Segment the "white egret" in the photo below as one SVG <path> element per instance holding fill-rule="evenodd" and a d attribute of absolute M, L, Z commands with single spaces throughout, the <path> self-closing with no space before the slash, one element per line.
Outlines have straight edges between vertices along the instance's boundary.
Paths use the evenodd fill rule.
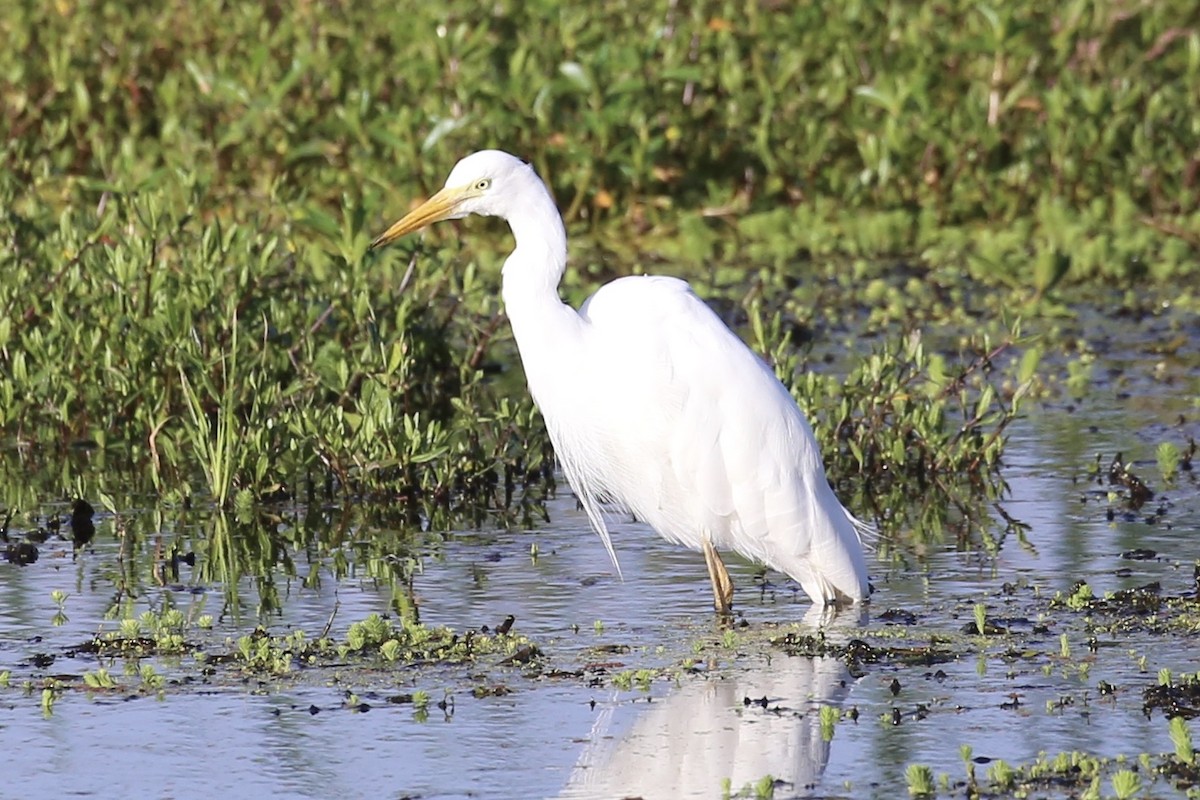
<path fill-rule="evenodd" d="M 724 613 L 732 606 L 733 586 L 717 549 L 729 549 L 790 575 L 817 604 L 864 601 L 870 590 L 860 535 L 868 529 L 843 507 L 828 484 L 813 433 L 798 406 L 770 368 L 751 351 L 682 280 L 659 276 L 626 276 L 601 287 L 578 311 L 563 303 L 557 291 L 567 263 L 566 229 L 549 191 L 529 164 L 502 151 L 477 152 L 457 162 L 442 189 L 386 230 L 371 245 L 373 249 L 438 221 L 475 214 L 506 219 L 517 244 L 502 268 L 502 296 L 533 398 L 542 414 L 562 469 L 619 572 L 619 566 L 606 526 L 603 505 L 630 512 L 668 540 L 705 553 L 716 608 Z"/>

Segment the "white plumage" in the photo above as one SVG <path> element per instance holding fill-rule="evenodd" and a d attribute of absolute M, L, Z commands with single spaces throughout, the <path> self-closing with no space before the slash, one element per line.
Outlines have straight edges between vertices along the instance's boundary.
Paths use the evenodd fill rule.
<path fill-rule="evenodd" d="M 527 163 L 501 151 L 480 151 L 457 163 L 441 191 L 391 227 L 372 244 L 377 247 L 437 220 L 476 214 L 505 217 L 517 243 L 504 265 L 502 294 L 532 395 L 544 418 L 563 471 L 616 564 L 604 517 L 605 506 L 630 512 L 668 540 L 707 552 L 717 608 L 727 610 L 733 588 L 713 548 L 730 549 L 794 577 L 815 603 L 864 600 L 869 587 L 858 522 L 845 510 L 829 487 L 812 431 L 792 397 L 771 371 L 680 279 L 654 276 L 626 277 L 603 286 L 577 312 L 561 301 L 557 288 L 566 266 L 566 237 L 560 216 L 546 187 Z"/>

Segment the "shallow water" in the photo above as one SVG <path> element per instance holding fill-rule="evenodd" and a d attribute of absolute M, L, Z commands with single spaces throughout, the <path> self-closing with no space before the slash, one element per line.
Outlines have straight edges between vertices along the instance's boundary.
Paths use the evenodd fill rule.
<path fill-rule="evenodd" d="M 794 657 L 755 647 L 695 667 L 697 673 L 626 690 L 576 677 L 531 677 L 517 668 L 311 672 L 285 680 L 227 678 L 169 687 L 160 698 L 138 694 L 122 660 L 105 664 L 127 692 L 66 691 L 46 715 L 40 704 L 40 680 L 51 675 L 76 683 L 98 660 L 69 650 L 98 630 L 109 630 L 121 540 L 103 517 L 93 546 L 73 558 L 69 542 L 48 541 L 35 565 L 0 564 L 0 669 L 11 670 L 12 686 L 0 691 L 0 748 L 11 756 L 0 796 L 313 797 L 713 798 L 774 775 L 776 797 L 893 797 L 905 795 L 905 766 L 921 762 L 960 781 L 965 775 L 958 745 L 970 744 L 976 755 L 1028 763 L 1041 752 L 1084 751 L 1105 756 L 1172 751 L 1162 714 L 1143 715 L 1141 694 L 1163 666 L 1175 672 L 1198 670 L 1196 642 L 1140 633 L 1099 638 L 1094 653 L 1069 613 L 1050 619 L 1041 652 L 1058 652 L 1060 634 L 1069 634 L 1071 659 L 1004 659 L 999 641 L 938 667 L 871 666 L 856 677 L 837 659 Z M 1144 513 L 1107 519 L 1106 489 L 1086 477 L 1097 453 L 1137 458 L 1140 476 L 1162 489 L 1152 457 L 1158 442 L 1198 436 L 1195 369 L 1179 362 L 1175 382 L 1165 383 L 1151 360 L 1113 348 L 1102 368 L 1121 374 L 1120 388 L 1036 406 L 1014 430 L 1005 473 L 1013 492 L 1004 510 L 1031 526 L 1024 546 L 1010 535 L 994 554 L 952 547 L 871 568 L 877 594 L 862 618 L 846 613 L 827 625 L 832 640 L 887 626 L 877 616 L 888 609 L 905 609 L 934 630 L 955 630 L 970 620 L 974 603 L 987 603 L 991 615 L 1021 617 L 1043 597 L 1087 579 L 1097 593 L 1160 581 L 1167 595 L 1191 589 L 1200 495 L 1190 474 L 1154 499 L 1167 513 L 1150 523 Z M 430 548 L 414 586 L 423 622 L 466 630 L 516 616 L 516 629 L 539 644 L 551 669 L 573 670 L 598 661 L 620 662 L 608 671 L 677 665 L 697 641 L 720 641 L 726 632 L 707 610 L 710 597 L 702 556 L 671 547 L 634 522 L 616 526 L 614 538 L 625 580 L 620 582 L 582 512 L 567 495 L 549 503 L 550 525 L 531 531 L 463 531 Z M 165 587 L 136 581 L 138 611 L 171 603 L 190 615 L 214 614 L 217 637 L 238 637 L 260 622 L 278 633 L 297 627 L 316 634 L 333 618 L 332 633 L 342 637 L 349 622 L 392 607 L 392 589 L 352 563 L 348 577 L 306 588 L 300 575 L 330 572 L 329 558 L 291 552 L 300 576 L 274 580 L 280 609 L 259 620 L 255 578 L 239 583 L 237 603 L 226 606 L 224 587 L 200 581 L 187 566 Z M 738 612 L 753 631 L 775 623 L 821 624 L 798 588 L 776 576 L 765 591 L 755 581 L 759 570 L 731 558 Z M 424 716 L 387 696 L 416 688 L 448 703 Z M 819 706 L 859 709 L 858 721 L 841 720 L 831 742 L 820 736 Z M 179 679 L 196 672 L 184 660 L 156 660 L 160 673 Z M 481 670 L 512 693 L 476 699 Z M 50 627 L 55 589 L 67 592 L 64 624 Z M 1133 547 L 1154 549 L 1159 559 L 1135 562 L 1120 557 Z M 372 706 L 368 712 L 347 709 L 348 690 Z M 56 656 L 48 667 L 32 663 L 34 653 Z M 1117 686 L 1115 695 L 1100 696 L 1102 680 Z M 1171 786 L 1160 781 L 1155 796 L 1171 796 Z"/>

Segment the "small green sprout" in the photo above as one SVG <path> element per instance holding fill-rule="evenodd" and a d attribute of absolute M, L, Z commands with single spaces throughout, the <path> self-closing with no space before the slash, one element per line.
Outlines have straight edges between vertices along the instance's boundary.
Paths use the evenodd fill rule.
<path fill-rule="evenodd" d="M 95 689 L 111 689 L 116 687 L 116 683 L 105 668 L 98 668 L 95 673 L 89 672 L 85 672 L 83 676 L 85 684 L 90 688 Z"/>
<path fill-rule="evenodd" d="M 1181 762 L 1190 766 L 1195 764 L 1195 756 L 1189 727 L 1185 719 L 1179 716 L 1171 718 L 1169 725 L 1169 733 L 1175 748 L 1175 756 Z"/>
<path fill-rule="evenodd" d="M 820 728 L 823 741 L 829 742 L 833 739 L 837 723 L 840 721 L 841 715 L 840 710 L 833 706 L 823 705 L 820 709 Z"/>
<path fill-rule="evenodd" d="M 51 620 L 51 624 L 56 627 L 61 626 L 67 623 L 69 619 L 65 613 L 65 604 L 69 595 L 61 590 L 55 590 L 51 592 L 51 598 L 56 605 L 56 611 Z"/>
<path fill-rule="evenodd" d="M 1181 453 L 1178 447 L 1173 443 L 1165 442 L 1158 445 L 1156 452 L 1157 465 L 1164 482 L 1173 482 L 1177 474 L 1181 461 Z"/>
<path fill-rule="evenodd" d="M 909 794 L 914 797 L 931 797 L 935 791 L 933 772 L 930 767 L 920 764 L 910 764 L 905 771 Z"/>
<path fill-rule="evenodd" d="M 1094 598 L 1090 585 L 1085 582 L 1080 582 L 1073 592 L 1066 600 L 1067 607 L 1073 610 L 1083 610 Z"/>
<path fill-rule="evenodd" d="M 1012 787 L 1015 781 L 1015 772 L 1012 766 L 1003 760 L 998 760 L 988 769 L 988 776 L 1000 789 L 1008 789 Z"/>
<path fill-rule="evenodd" d="M 143 663 L 139 669 L 139 676 L 143 684 L 150 688 L 156 689 L 162 688 L 165 682 L 163 676 L 159 675 L 151 664 L 147 663 Z"/>
<path fill-rule="evenodd" d="M 1133 797 L 1141 788 L 1140 778 L 1137 772 L 1131 770 L 1123 769 L 1113 774 L 1112 779 L 1112 784 L 1114 792 L 1118 800 L 1126 800 Z"/>

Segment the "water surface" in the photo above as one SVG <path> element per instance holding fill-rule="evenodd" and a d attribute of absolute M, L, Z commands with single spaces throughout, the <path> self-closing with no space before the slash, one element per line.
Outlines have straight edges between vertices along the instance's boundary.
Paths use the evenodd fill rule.
<path fill-rule="evenodd" d="M 0 748 L 11 756 L 1 796 L 278 797 L 422 797 L 712 798 L 774 776 L 776 797 L 897 797 L 904 791 L 906 765 L 921 763 L 962 780 L 959 744 L 971 744 L 976 755 L 1027 763 L 1041 754 L 1080 750 L 1108 757 L 1172 751 L 1164 718 L 1142 713 L 1142 693 L 1160 668 L 1195 672 L 1196 642 L 1138 632 L 1092 638 L 1071 614 L 1049 615 L 1045 634 L 1029 634 L 1036 618 L 1017 623 L 1044 654 L 1057 652 L 1065 632 L 1072 656 L 1004 659 L 1002 643 L 980 644 L 980 654 L 925 668 L 880 664 L 853 673 L 837 658 L 806 658 L 750 646 L 711 656 L 727 630 L 708 610 L 709 592 L 702 556 L 667 545 L 639 524 L 625 520 L 612 532 L 625 578 L 622 583 L 572 498 L 565 493 L 548 504 L 550 523 L 533 530 L 469 530 L 427 539 L 413 587 L 422 622 L 465 630 L 496 625 L 509 614 L 545 655 L 541 674 L 515 666 L 301 670 L 280 680 L 224 672 L 200 678 L 187 657 L 153 661 L 174 682 L 159 696 L 139 692 L 124 660 L 102 661 L 72 649 L 98 630 L 113 630 L 118 599 L 138 610 L 172 605 L 194 618 L 210 613 L 216 626 L 208 641 L 233 640 L 260 623 L 278 634 L 294 628 L 343 636 L 350 621 L 396 609 L 396 586 L 355 556 L 357 544 L 375 535 L 369 527 L 352 530 L 342 551 L 291 549 L 292 574 L 250 575 L 231 588 L 201 577 L 200 567 L 186 565 L 159 585 L 147 577 L 155 536 L 126 552 L 116 519 L 101 516 L 94 544 L 76 555 L 68 542 L 50 538 L 33 565 L 0 564 L 0 668 L 11 672 L 11 687 L 0 691 Z M 1047 607 L 1043 599 L 1086 579 L 1098 594 L 1160 581 L 1164 594 L 1190 591 L 1200 499 L 1193 474 L 1165 488 L 1152 461 L 1156 444 L 1198 435 L 1195 367 L 1113 346 L 1098 367 L 1108 377 L 1094 392 L 1037 403 L 1015 428 L 1006 461 L 1011 494 L 1002 509 L 1029 526 L 1024 542 L 1009 534 L 995 550 L 952 543 L 871 565 L 877 592 L 866 613 L 823 619 L 793 583 L 731 558 L 738 615 L 750 632 L 800 624 L 841 641 L 886 627 L 883 611 L 903 609 L 932 630 L 953 630 L 970 621 L 974 603 L 987 603 L 991 615 L 1019 618 Z M 1105 465 L 1119 451 L 1160 493 L 1146 513 L 1126 513 L 1089 472 L 1098 453 Z M 211 522 L 198 515 L 153 519 L 158 541 L 203 553 Z M 53 675 L 71 685 L 104 665 L 127 691 L 67 691 L 46 714 L 40 702 L 42 680 Z M 645 687 L 615 688 L 611 676 L 626 669 L 676 667 Z M 858 710 L 858 720 L 843 719 L 830 742 L 820 734 L 820 707 Z M 417 688 L 446 703 L 424 714 L 388 698 Z M 64 625 L 52 626 L 54 589 L 67 592 Z M 507 694 L 476 698 L 471 691 L 481 685 L 505 687 Z M 1136 547 L 1158 552 L 1151 561 L 1121 558 Z M 372 708 L 354 712 L 345 703 L 351 691 Z M 679 672 L 699 641 L 706 656 Z M 277 524 L 298 525 L 303 512 L 293 508 Z"/>

